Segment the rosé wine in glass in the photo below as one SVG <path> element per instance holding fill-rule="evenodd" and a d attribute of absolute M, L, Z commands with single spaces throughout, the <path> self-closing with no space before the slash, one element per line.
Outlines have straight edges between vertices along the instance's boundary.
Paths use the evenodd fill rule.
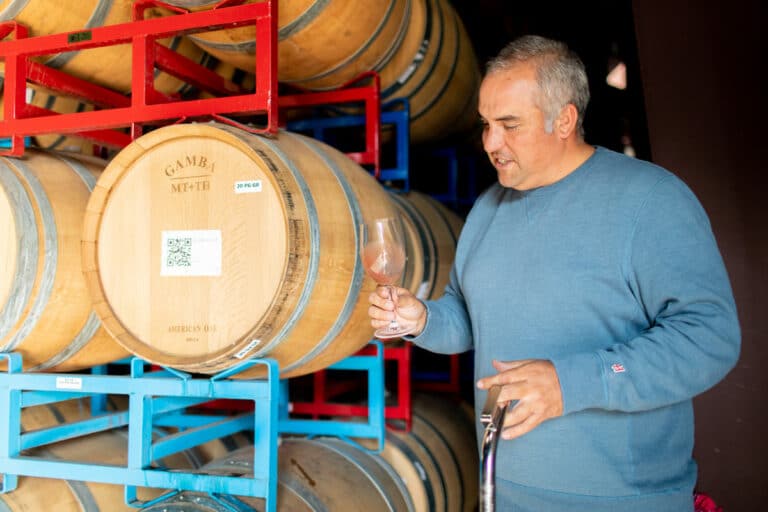
<path fill-rule="evenodd" d="M 406 257 L 402 222 L 397 218 L 376 218 L 360 225 L 360 253 L 366 273 L 379 284 L 387 287 L 396 312 L 397 308 L 397 295 L 393 287 L 400 279 L 405 267 Z M 398 338 L 409 333 L 410 329 L 402 328 L 394 318 L 387 327 L 376 330 L 374 334 L 377 338 L 384 339 Z"/>
<path fill-rule="evenodd" d="M 392 285 L 396 283 L 402 275 L 405 264 L 405 255 L 403 247 L 395 244 L 378 241 L 373 241 L 365 245 L 362 256 L 364 268 L 370 277 L 380 284 L 387 285 Z"/>

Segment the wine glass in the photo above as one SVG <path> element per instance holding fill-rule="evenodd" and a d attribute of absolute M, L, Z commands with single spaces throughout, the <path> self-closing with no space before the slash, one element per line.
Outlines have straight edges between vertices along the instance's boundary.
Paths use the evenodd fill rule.
<path fill-rule="evenodd" d="M 402 223 L 399 218 L 391 217 L 376 218 L 360 224 L 360 252 L 365 271 L 376 282 L 387 287 L 391 299 L 397 310 L 397 294 L 392 285 L 399 281 L 405 268 L 406 256 Z M 404 328 L 399 325 L 396 319 L 393 319 L 387 327 L 376 330 L 374 334 L 378 339 L 388 339 L 400 337 L 411 332 L 411 329 Z"/>

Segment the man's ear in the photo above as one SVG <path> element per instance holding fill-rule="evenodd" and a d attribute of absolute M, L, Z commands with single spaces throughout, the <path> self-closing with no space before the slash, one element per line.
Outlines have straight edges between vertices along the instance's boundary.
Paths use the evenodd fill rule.
<path fill-rule="evenodd" d="M 567 138 L 576 131 L 576 129 L 578 118 L 578 112 L 575 106 L 571 102 L 561 109 L 558 117 L 555 122 L 555 130 L 558 136 L 563 139 Z"/>

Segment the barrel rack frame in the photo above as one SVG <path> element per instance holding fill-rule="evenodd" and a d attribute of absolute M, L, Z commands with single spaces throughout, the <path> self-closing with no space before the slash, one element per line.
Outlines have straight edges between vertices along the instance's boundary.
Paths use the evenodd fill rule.
<path fill-rule="evenodd" d="M 367 371 L 368 395 L 367 418 L 363 421 L 300 419 L 292 416 L 286 380 L 280 380 L 277 363 L 270 359 L 251 359 L 209 378 L 201 378 L 167 368 L 145 374 L 146 363 L 138 358 L 130 359 L 130 375 L 33 373 L 22 372 L 22 356 L 16 353 L 0 354 L 7 364 L 7 371 L 0 373 L 0 411 L 8 412 L 0 422 L 0 494 L 16 490 L 19 475 L 125 485 L 125 502 L 134 507 L 148 506 L 167 497 L 168 493 L 151 501 L 141 501 L 136 494 L 138 486 L 167 489 L 173 494 L 184 490 L 265 498 L 266 511 L 275 512 L 277 496 L 278 435 L 334 436 L 353 442 L 351 438 L 373 438 L 379 450 L 383 449 L 385 427 L 384 412 L 384 354 L 381 342 L 374 341 L 367 355 L 353 355 L 333 365 L 329 369 Z M 242 431 L 252 431 L 254 442 L 254 475 L 235 477 L 151 468 L 151 462 L 215 439 Z M 25 450 L 120 427 L 128 427 L 127 465 L 123 466 L 98 464 L 95 472 L 93 462 L 86 463 L 21 454 Z M 91 398 L 93 416 L 89 419 L 22 433 L 21 412 L 24 408 L 86 397 Z M 189 407 L 221 399 L 253 402 L 253 411 L 234 415 L 194 414 Z M 127 411 L 107 412 L 104 406 L 107 394 L 127 394 L 129 403 Z M 266 379 L 242 380 L 228 378 L 257 364 L 267 368 Z M 153 441 L 151 433 L 158 426 L 178 428 L 178 432 Z"/>
<path fill-rule="evenodd" d="M 346 154 L 358 164 L 372 166 L 377 179 L 407 179 L 407 103 L 382 117 L 378 74 L 369 72 L 335 90 L 278 95 L 277 75 L 277 0 L 245 5 L 242 0 L 223 0 L 211 11 L 192 13 L 153 0 L 135 1 L 133 22 L 31 38 L 26 27 L 14 21 L 0 24 L 0 47 L 0 60 L 5 61 L 4 106 L 0 137 L 7 141 L 0 156 L 22 157 L 30 137 L 50 133 L 72 134 L 109 148 L 122 148 L 141 135 L 145 126 L 212 118 L 257 133 L 273 134 L 279 130 L 279 109 L 338 103 L 363 103 L 365 116 L 353 116 L 355 124 L 365 124 L 365 150 Z M 387 352 L 376 340 L 373 346 L 328 368 L 368 372 L 368 406 L 354 415 L 367 415 L 365 422 L 295 418 L 286 380 L 281 382 L 277 364 L 269 359 L 247 361 L 207 379 L 166 368 L 145 373 L 146 362 L 132 358 L 129 376 L 109 375 L 97 368 L 90 374 L 25 373 L 20 353 L 0 353 L 8 368 L 0 374 L 0 410 L 8 414 L 0 422 L 0 494 L 16 489 L 20 475 L 99 482 L 124 485 L 126 502 L 134 507 L 149 505 L 136 497 L 138 486 L 168 489 L 171 493 L 187 490 L 265 498 L 267 511 L 276 511 L 277 481 L 277 441 L 279 434 L 324 435 L 346 438 L 373 438 L 381 450 L 384 442 L 384 359 Z M 256 26 L 255 89 L 249 92 L 208 69 L 154 42 L 160 38 L 249 25 Z M 256 462 L 253 477 L 227 477 L 150 468 L 152 461 L 225 435 L 253 429 Z M 117 44 L 132 44 L 131 94 L 125 95 L 31 60 L 35 57 Z M 93 466 L 72 461 L 44 459 L 21 454 L 25 450 L 122 426 L 129 428 L 127 466 Z M 94 416 L 90 419 L 31 432 L 22 432 L 20 419 L 23 408 L 90 396 Z M 91 112 L 59 113 L 27 104 L 26 83 L 37 84 L 58 94 L 76 98 L 97 107 Z M 205 99 L 188 99 L 162 94 L 153 88 L 153 73 L 158 68 L 213 96 Z M 380 128 L 382 121 L 396 124 L 399 149 L 397 168 L 382 174 L 380 167 Z M 187 408 L 219 400 L 250 401 L 253 410 L 239 415 L 196 415 Z M 265 365 L 268 377 L 262 380 L 241 380 L 228 378 L 253 365 Z M 123 394 L 129 397 L 128 411 L 105 412 L 106 394 Z M 143 19 L 144 10 L 157 4 L 178 13 L 164 18 Z M 180 432 L 152 442 L 152 426 L 177 427 Z M 238 122 L 237 117 L 257 115 L 265 121 L 256 127 Z"/>
<path fill-rule="evenodd" d="M 366 146 L 363 151 L 347 153 L 349 157 L 360 164 L 371 164 L 377 178 L 380 170 L 379 138 L 381 118 L 379 75 L 370 71 L 335 90 L 278 95 L 277 75 L 277 0 L 242 5 L 243 0 L 222 0 L 212 10 L 194 13 L 154 0 L 134 2 L 132 22 L 44 36 L 28 37 L 28 28 L 14 21 L 0 24 L 0 39 L 11 36 L 10 40 L 0 41 L 0 59 L 5 62 L 4 99 L 4 118 L 0 123 L 0 137 L 9 139 L 10 147 L 2 156 L 23 156 L 26 137 L 50 133 L 73 134 L 107 147 L 122 148 L 141 135 L 144 124 L 171 123 L 202 117 L 216 119 L 256 133 L 276 134 L 279 120 L 278 109 L 334 103 L 364 102 Z M 201 65 L 157 43 L 156 39 L 218 29 L 248 26 L 256 27 L 255 90 L 250 92 Z M 130 97 L 31 60 L 32 57 L 84 50 L 117 44 L 131 44 L 132 52 Z M 25 95 L 27 81 L 59 94 L 76 98 L 96 106 L 97 110 L 87 112 L 59 113 L 27 104 Z M 160 69 L 198 89 L 212 93 L 213 97 L 200 99 L 184 99 L 159 93 L 153 86 L 154 69 Z M 144 11 L 151 6 L 162 6 L 178 14 L 161 18 L 143 19 Z M 260 115 L 267 120 L 258 127 L 247 126 L 225 116 Z M 129 128 L 129 134 L 116 128 Z"/>
<path fill-rule="evenodd" d="M 397 192 L 405 193 L 410 190 L 409 169 L 409 162 L 410 108 L 407 99 L 398 98 L 381 105 L 380 120 L 380 126 L 387 125 L 394 129 L 394 144 L 395 162 L 393 167 L 381 169 L 381 163 L 374 171 L 374 175 L 386 185 L 392 182 L 397 182 Z M 316 139 L 327 142 L 329 130 L 353 126 L 368 125 L 368 119 L 373 113 L 364 115 L 347 115 L 315 117 L 287 122 L 286 126 L 291 131 L 307 133 Z M 363 157 L 355 159 L 360 164 L 370 163 L 375 165 L 376 158 L 372 159 Z M 371 135 L 367 134 L 365 140 L 371 140 Z"/>

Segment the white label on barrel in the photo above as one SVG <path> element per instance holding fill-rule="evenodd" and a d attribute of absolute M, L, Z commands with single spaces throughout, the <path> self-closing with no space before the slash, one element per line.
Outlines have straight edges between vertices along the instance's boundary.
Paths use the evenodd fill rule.
<path fill-rule="evenodd" d="M 56 377 L 56 389 L 82 390 L 82 378 L 76 377 Z"/>
<path fill-rule="evenodd" d="M 419 299 L 425 300 L 428 298 L 427 296 L 429 288 L 429 282 L 425 281 L 420 284 L 420 285 L 418 289 L 417 288 L 416 297 Z"/>
<path fill-rule="evenodd" d="M 221 276 L 222 246 L 221 230 L 181 230 L 179 231 L 162 231 L 161 268 L 161 276 Z"/>
<path fill-rule="evenodd" d="M 235 182 L 234 187 L 234 192 L 237 194 L 249 193 L 262 192 L 262 185 L 261 180 L 251 180 L 249 181 L 239 181 Z"/>
<path fill-rule="evenodd" d="M 254 339 L 245 347 L 234 355 L 238 359 L 242 359 L 258 345 L 262 342 L 258 339 Z"/>

